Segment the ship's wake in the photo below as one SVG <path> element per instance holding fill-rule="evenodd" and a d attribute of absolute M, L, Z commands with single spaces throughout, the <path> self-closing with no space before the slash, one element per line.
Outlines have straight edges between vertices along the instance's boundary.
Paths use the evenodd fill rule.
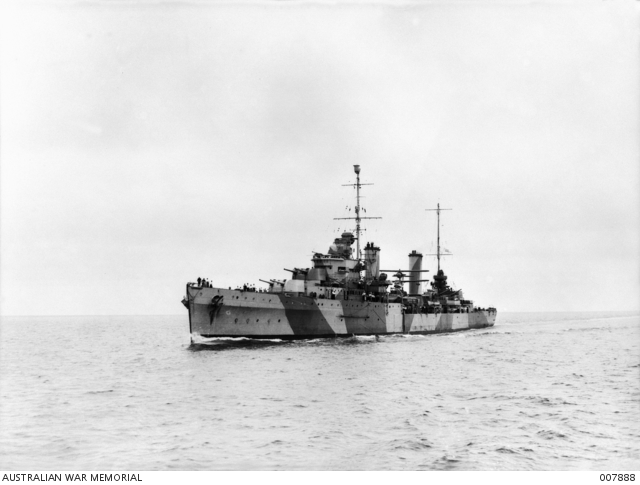
<path fill-rule="evenodd" d="M 385 338 L 384 336 L 379 336 L 375 335 L 323 338 L 290 340 L 286 339 L 272 339 L 241 337 L 218 337 L 206 338 L 199 335 L 193 334 L 191 340 L 188 350 L 195 351 L 219 351 L 223 350 L 255 348 L 258 349 L 262 348 L 286 345 L 307 346 L 333 346 L 370 344 L 375 343 Z"/>
<path fill-rule="evenodd" d="M 197 335 L 192 335 L 190 344 L 188 349 L 192 351 L 214 351 L 227 350 L 241 348 L 262 348 L 270 346 L 275 346 L 285 344 L 290 342 L 279 339 L 254 339 L 246 337 L 221 337 L 207 338 Z"/>
<path fill-rule="evenodd" d="M 361 336 L 359 335 L 352 335 L 354 336 L 345 337 L 323 338 L 309 340 L 297 341 L 306 345 L 327 345 L 331 346 L 346 345 L 351 345 L 370 344 L 380 340 L 380 336 L 372 335 Z"/>
<path fill-rule="evenodd" d="M 406 339 L 417 340 L 439 338 L 463 338 L 502 335 L 513 333 L 509 331 L 500 331 L 484 329 L 471 329 L 464 332 L 445 332 L 426 335 L 422 334 L 361 335 L 321 338 L 299 339 L 275 339 L 240 337 L 215 337 L 207 338 L 193 333 L 188 349 L 192 351 L 216 351 L 236 349 L 258 349 L 285 345 L 292 346 L 341 346 L 368 345 L 385 342 L 392 342 Z"/>

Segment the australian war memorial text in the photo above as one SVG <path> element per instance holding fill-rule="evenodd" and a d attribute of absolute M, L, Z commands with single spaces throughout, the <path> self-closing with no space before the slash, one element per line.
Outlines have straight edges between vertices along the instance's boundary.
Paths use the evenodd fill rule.
<path fill-rule="evenodd" d="M 142 482 L 140 474 L 132 473 L 98 473 L 94 474 L 80 473 L 53 473 L 49 474 L 45 473 L 4 473 L 2 477 L 1 481 L 6 482 L 48 482 L 46 481 L 60 482 Z"/>

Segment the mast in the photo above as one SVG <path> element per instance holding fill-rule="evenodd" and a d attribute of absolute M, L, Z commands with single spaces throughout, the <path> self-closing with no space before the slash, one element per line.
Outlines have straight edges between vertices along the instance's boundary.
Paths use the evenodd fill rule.
<path fill-rule="evenodd" d="M 437 252 L 438 272 L 440 269 L 440 225 L 439 221 L 440 217 L 440 207 L 438 202 L 437 207 Z"/>
<path fill-rule="evenodd" d="M 441 254 L 440 249 L 440 211 L 443 210 L 453 210 L 451 209 L 442 209 L 440 208 L 440 204 L 438 203 L 436 209 L 426 209 L 428 211 L 433 211 L 435 210 L 437 213 L 437 253 L 438 269 L 438 273 L 440 270 L 440 258 Z"/>
<path fill-rule="evenodd" d="M 355 217 L 339 218 L 334 218 L 334 220 L 338 220 L 355 219 L 356 223 L 356 241 L 357 245 L 356 254 L 356 259 L 359 260 L 361 259 L 360 248 L 361 221 L 365 219 L 381 219 L 381 217 L 360 217 L 360 187 L 366 185 L 375 185 L 371 183 L 360 183 L 360 165 L 354 165 L 354 171 L 356 174 L 356 184 L 341 184 L 344 186 L 352 186 L 356 188 L 356 198 Z"/>
<path fill-rule="evenodd" d="M 357 249 L 356 253 L 357 255 L 357 259 L 360 259 L 360 221 L 361 223 L 360 214 L 360 187 L 361 187 L 359 175 L 360 171 L 359 165 L 354 165 L 354 170 L 356 174 L 357 179 L 356 184 L 356 205 L 355 209 L 356 217 L 356 237 Z"/>

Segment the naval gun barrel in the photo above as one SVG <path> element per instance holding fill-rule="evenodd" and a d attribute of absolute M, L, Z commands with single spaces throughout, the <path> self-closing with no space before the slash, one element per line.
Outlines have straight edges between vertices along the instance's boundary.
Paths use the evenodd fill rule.
<path fill-rule="evenodd" d="M 285 268 L 283 269 L 294 274 L 297 273 L 307 274 L 309 270 L 307 269 L 294 268 L 293 270 Z"/>

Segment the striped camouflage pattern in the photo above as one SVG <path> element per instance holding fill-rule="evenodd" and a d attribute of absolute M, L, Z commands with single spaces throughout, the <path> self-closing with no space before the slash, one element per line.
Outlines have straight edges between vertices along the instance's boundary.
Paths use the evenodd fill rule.
<path fill-rule="evenodd" d="M 401 303 L 385 303 L 354 300 L 340 300 L 322 299 L 305 296 L 288 296 L 282 293 L 265 293 L 200 287 L 188 285 L 185 305 L 189 308 L 190 334 L 205 337 L 239 337 L 293 339 L 343 337 L 358 335 L 378 335 L 398 333 L 431 333 L 448 332 L 493 326 L 496 316 L 495 312 L 450 313 L 446 314 L 403 314 Z"/>

